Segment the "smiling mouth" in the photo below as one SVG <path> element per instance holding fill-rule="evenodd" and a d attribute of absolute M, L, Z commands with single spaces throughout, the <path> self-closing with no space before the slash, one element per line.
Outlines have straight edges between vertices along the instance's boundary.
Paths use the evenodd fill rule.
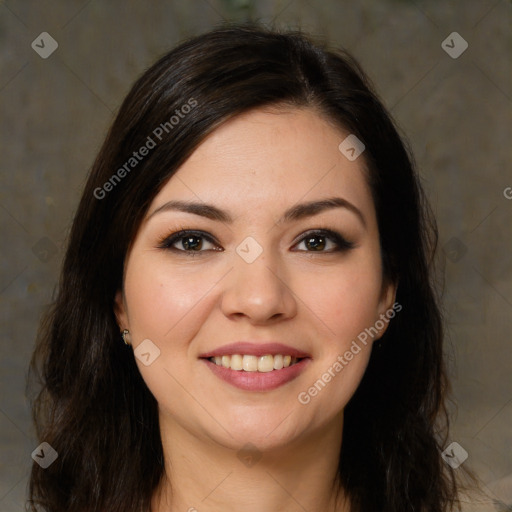
<path fill-rule="evenodd" d="M 265 373 L 283 369 L 295 365 L 304 358 L 293 357 L 289 355 L 283 355 L 279 354 L 273 355 L 269 354 L 261 356 L 233 354 L 234 355 L 214 356 L 207 359 L 216 365 L 236 371 L 255 372 Z"/>

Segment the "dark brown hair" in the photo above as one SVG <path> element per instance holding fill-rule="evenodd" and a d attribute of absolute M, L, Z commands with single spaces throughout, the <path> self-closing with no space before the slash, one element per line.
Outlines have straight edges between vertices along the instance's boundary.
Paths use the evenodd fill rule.
<path fill-rule="evenodd" d="M 354 512 L 426 512 L 451 510 L 457 491 L 452 470 L 439 457 L 448 420 L 444 405 L 447 383 L 443 360 L 441 316 L 433 289 L 430 266 L 437 241 L 436 228 L 406 145 L 356 60 L 342 50 L 329 50 L 297 31 L 278 31 L 255 25 L 224 26 L 186 41 L 165 55 L 137 80 L 123 103 L 92 168 L 72 226 L 56 297 L 41 325 L 31 365 L 32 384 L 41 386 L 33 401 L 33 414 L 39 440 L 48 442 L 60 455 L 46 470 L 34 463 L 30 481 L 29 509 L 56 512 L 148 512 L 152 495 L 165 470 L 156 403 L 137 369 L 132 350 L 122 343 L 113 310 L 115 293 L 122 287 L 124 261 L 141 221 L 156 194 L 209 133 L 225 120 L 251 109 L 270 105 L 313 108 L 335 125 L 357 136 L 366 146 L 363 156 L 376 209 L 385 278 L 399 284 L 396 298 L 403 310 L 392 320 L 378 348 L 374 348 L 363 380 L 346 408 L 342 448 L 339 461 L 339 483 L 348 495 Z M 125 164 L 163 125 L 167 129 L 158 144 L 132 167 Z"/>

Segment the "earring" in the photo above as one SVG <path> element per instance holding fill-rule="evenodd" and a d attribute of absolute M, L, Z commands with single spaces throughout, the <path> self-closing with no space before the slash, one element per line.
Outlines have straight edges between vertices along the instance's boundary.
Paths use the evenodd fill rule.
<path fill-rule="evenodd" d="M 130 330 L 124 329 L 122 333 L 122 338 L 125 344 L 128 346 L 130 345 L 130 342 L 128 342 L 126 337 Z"/>

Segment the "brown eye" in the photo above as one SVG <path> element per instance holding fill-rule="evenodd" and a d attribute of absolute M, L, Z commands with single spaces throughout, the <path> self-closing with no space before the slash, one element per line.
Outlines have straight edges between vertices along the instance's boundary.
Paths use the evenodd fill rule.
<path fill-rule="evenodd" d="M 213 245 L 214 247 L 218 247 L 212 239 L 204 233 L 183 230 L 170 235 L 159 242 L 159 248 L 172 250 L 190 254 L 204 252 L 210 250 L 219 250 L 206 247 L 204 247 L 205 243 Z"/>
<path fill-rule="evenodd" d="M 305 246 L 309 249 L 313 250 L 314 251 L 322 251 L 327 246 L 326 236 L 315 235 L 313 236 L 308 236 L 308 237 L 304 239 Z"/>
<path fill-rule="evenodd" d="M 354 243 L 347 240 L 338 233 L 330 230 L 320 230 L 307 233 L 300 241 L 298 245 L 302 244 L 306 247 L 305 252 L 323 252 L 327 253 L 336 252 L 352 249 L 355 245 Z"/>
<path fill-rule="evenodd" d="M 201 250 L 201 249 L 203 245 L 203 239 L 200 237 L 195 235 L 191 235 L 189 236 L 183 237 L 177 241 L 180 242 L 181 240 L 182 247 L 185 251 L 186 250 L 190 249 L 196 251 Z"/>

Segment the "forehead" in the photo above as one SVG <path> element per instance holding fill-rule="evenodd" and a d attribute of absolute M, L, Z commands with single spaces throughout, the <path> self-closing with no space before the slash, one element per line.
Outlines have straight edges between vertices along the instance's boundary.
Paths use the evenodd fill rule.
<path fill-rule="evenodd" d="M 264 206 L 270 209 L 299 202 L 340 195 L 349 201 L 356 203 L 360 209 L 373 210 L 373 205 L 366 178 L 365 164 L 362 156 L 351 162 L 339 151 L 338 146 L 349 134 L 328 122 L 314 110 L 309 108 L 295 109 L 256 109 L 242 114 L 223 123 L 204 140 L 161 190 L 152 203 L 155 207 L 171 199 L 188 199 L 196 201 L 214 202 L 225 207 L 229 205 L 235 216 L 248 213 L 257 216 Z"/>

